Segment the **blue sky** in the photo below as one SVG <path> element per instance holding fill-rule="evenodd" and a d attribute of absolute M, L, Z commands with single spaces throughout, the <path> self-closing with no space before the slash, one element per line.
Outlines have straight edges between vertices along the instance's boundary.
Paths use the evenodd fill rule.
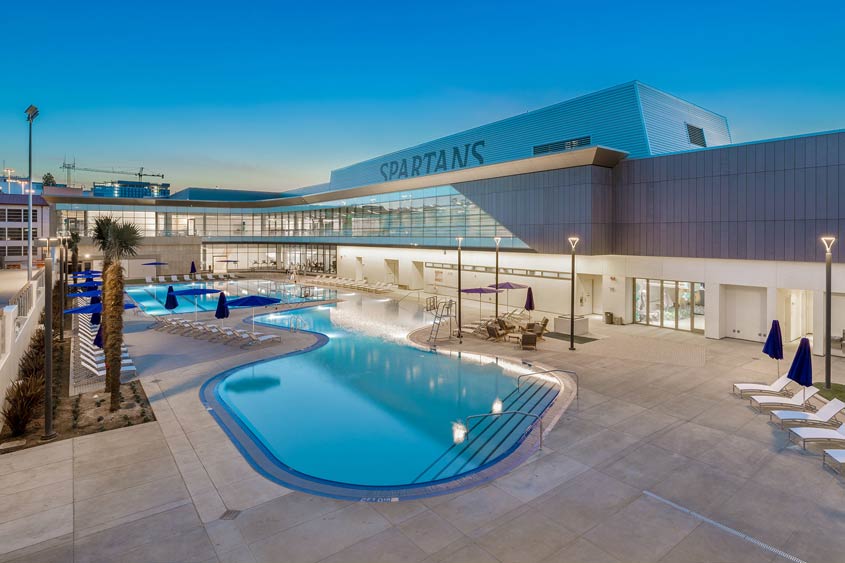
<path fill-rule="evenodd" d="M 728 116 L 735 142 L 845 128 L 845 9 L 842 2 L 743 2 L 653 3 L 646 9 L 633 2 L 452 2 L 166 2 L 5 3 L 0 38 L 0 159 L 23 173 L 26 167 L 26 130 L 22 111 L 32 102 L 42 113 L 36 124 L 35 175 L 51 170 L 61 180 L 59 165 L 65 155 L 88 167 L 138 167 L 164 172 L 175 187 L 193 185 L 279 190 L 327 181 L 331 169 L 633 79 L 639 80 Z M 97 175 L 80 175 L 77 180 L 105 179 Z"/>

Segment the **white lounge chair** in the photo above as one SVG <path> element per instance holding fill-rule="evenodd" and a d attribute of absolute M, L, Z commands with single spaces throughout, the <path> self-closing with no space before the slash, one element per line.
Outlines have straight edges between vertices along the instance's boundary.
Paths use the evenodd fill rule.
<path fill-rule="evenodd" d="M 786 387 L 790 381 L 787 375 L 783 375 L 770 385 L 751 383 L 738 383 L 733 385 L 732 393 L 738 392 L 741 397 L 745 393 L 752 392 L 758 394 L 780 394 L 784 393 Z"/>
<path fill-rule="evenodd" d="M 225 280 L 227 279 L 225 275 L 221 274 L 218 274 L 217 277 L 218 280 Z"/>
<path fill-rule="evenodd" d="M 780 410 L 775 410 L 770 413 L 770 420 L 776 417 L 779 421 L 782 429 L 785 423 L 818 424 L 817 425 L 833 424 L 836 423 L 835 416 L 845 408 L 845 402 L 838 399 L 833 399 L 815 413 L 811 412 Z"/>
<path fill-rule="evenodd" d="M 98 376 L 103 377 L 107 375 L 107 371 L 104 369 L 98 369 L 94 366 L 88 365 L 83 364 L 83 366 L 91 372 Z M 125 366 L 121 368 L 121 373 L 132 373 L 137 371 L 136 366 Z"/>
<path fill-rule="evenodd" d="M 146 276 L 145 279 L 146 283 L 150 284 L 154 283 L 153 280 L 154 279 L 150 276 Z"/>
<path fill-rule="evenodd" d="M 166 280 L 164 276 L 158 276 L 158 279 L 159 283 L 166 283 Z"/>
<path fill-rule="evenodd" d="M 815 387 L 810 387 L 798 391 L 793 397 L 773 396 L 761 396 L 755 395 L 750 398 L 750 402 L 752 406 L 756 406 L 757 410 L 761 410 L 764 408 L 773 408 L 780 407 L 786 409 L 800 409 L 812 397 L 820 390 Z"/>
<path fill-rule="evenodd" d="M 806 442 L 841 442 L 845 443 L 845 422 L 836 429 L 808 427 L 790 428 L 790 441 L 796 436 L 801 442 L 802 448 L 806 448 Z"/>
<path fill-rule="evenodd" d="M 186 274 L 184 275 L 183 276 L 183 281 L 189 282 L 193 281 L 190 275 Z"/>
<path fill-rule="evenodd" d="M 823 467 L 826 465 L 830 467 L 835 471 L 842 473 L 845 466 L 845 449 L 826 449 L 823 454 L 822 461 Z M 829 462 L 825 463 L 828 458 L 831 462 L 835 463 L 836 467 Z"/>
<path fill-rule="evenodd" d="M 213 274 L 209 274 L 211 273 L 207 274 L 206 275 L 206 279 L 209 281 L 214 281 L 214 277 Z"/>
<path fill-rule="evenodd" d="M 177 282 L 177 283 L 181 280 L 179 280 L 177 275 L 171 275 L 171 281 L 173 282 Z"/>
<path fill-rule="evenodd" d="M 281 339 L 280 335 L 274 334 L 261 334 L 257 333 L 253 334 L 251 332 L 248 336 L 249 340 L 252 345 L 259 345 L 270 342 L 274 340 L 280 343 Z"/>

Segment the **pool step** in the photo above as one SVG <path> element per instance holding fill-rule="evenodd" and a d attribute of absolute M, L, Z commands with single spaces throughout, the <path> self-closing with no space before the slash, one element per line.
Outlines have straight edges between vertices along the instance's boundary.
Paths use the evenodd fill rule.
<path fill-rule="evenodd" d="M 471 424 L 467 439 L 462 444 L 453 444 L 418 475 L 414 482 L 425 482 L 448 478 L 477 468 L 509 451 L 536 419 L 531 416 L 516 414 L 504 414 L 497 417 L 485 417 Z M 532 380 L 525 383 L 521 389 L 515 390 L 503 400 L 503 411 L 520 411 L 541 415 L 557 396 L 559 388 L 556 384 L 543 380 Z"/>

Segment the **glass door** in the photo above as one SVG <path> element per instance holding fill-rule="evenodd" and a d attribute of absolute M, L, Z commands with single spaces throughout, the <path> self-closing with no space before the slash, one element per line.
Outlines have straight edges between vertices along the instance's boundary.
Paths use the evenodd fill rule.
<path fill-rule="evenodd" d="M 648 310 L 647 323 L 650 325 L 661 326 L 662 300 L 662 285 L 660 280 L 648 280 Z"/>
<path fill-rule="evenodd" d="M 676 328 L 687 331 L 692 330 L 692 294 L 690 282 L 678 282 L 678 299 L 676 311 L 677 319 Z"/>
<path fill-rule="evenodd" d="M 662 326 L 666 328 L 677 328 L 677 283 L 673 281 L 662 281 Z"/>
<path fill-rule="evenodd" d="M 705 283 L 693 283 L 693 294 L 692 305 L 693 309 L 692 326 L 692 330 L 698 332 L 704 332 L 705 328 Z"/>
<path fill-rule="evenodd" d="M 634 284 L 634 289 L 635 293 L 634 298 L 634 323 L 647 323 L 647 314 L 648 292 L 647 281 L 643 279 L 635 279 Z"/>

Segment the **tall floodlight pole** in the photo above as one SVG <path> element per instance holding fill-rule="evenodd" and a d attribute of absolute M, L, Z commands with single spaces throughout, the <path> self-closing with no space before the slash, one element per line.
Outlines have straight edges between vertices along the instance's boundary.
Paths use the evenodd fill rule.
<path fill-rule="evenodd" d="M 825 389 L 831 389 L 831 321 L 832 299 L 832 247 L 837 238 L 830 236 L 820 237 L 826 249 L 825 258 L 825 275 L 826 279 L 825 302 L 825 324 L 824 343 L 825 365 Z"/>
<path fill-rule="evenodd" d="M 497 235 L 494 240 L 496 246 L 495 261 L 495 285 L 498 291 L 499 280 L 499 251 L 500 243 L 502 239 Z M 499 309 L 499 292 L 497 291 L 495 294 L 495 319 L 499 317 L 498 313 Z"/>
<path fill-rule="evenodd" d="M 67 254 L 66 244 L 67 238 L 61 235 L 58 239 L 60 245 L 59 248 L 59 263 L 60 267 L 59 280 L 59 286 L 61 294 L 60 299 L 62 305 L 62 309 L 64 309 L 67 301 L 66 295 L 67 291 Z M 60 324 L 61 328 L 60 333 L 60 341 L 64 342 L 64 320 Z"/>
<path fill-rule="evenodd" d="M 457 303 L 458 307 L 457 314 L 457 325 L 458 323 L 457 336 L 461 344 L 462 342 L 462 283 L 462 248 L 461 248 L 463 237 L 456 237 L 457 245 Z"/>
<path fill-rule="evenodd" d="M 32 125 L 39 113 L 38 107 L 31 105 L 25 111 L 29 127 L 29 161 L 28 182 L 29 186 L 28 197 L 28 224 L 27 247 L 28 252 L 27 263 L 27 279 L 31 282 L 32 276 L 32 221 L 33 205 L 32 196 L 33 190 L 32 167 Z"/>
<path fill-rule="evenodd" d="M 8 193 L 12 194 L 11 183 L 11 179 L 12 175 L 15 171 L 14 169 L 10 168 L 4 168 L 4 172 L 6 176 L 6 181 L 7 185 Z"/>
<path fill-rule="evenodd" d="M 52 363 L 53 353 L 53 338 L 52 269 L 53 258 L 50 248 L 50 242 L 58 239 L 43 238 L 39 240 L 46 241 L 47 253 L 45 264 L 45 325 L 44 329 L 45 353 L 45 379 L 44 402 L 44 432 L 41 439 L 45 441 L 54 439 L 57 435 L 53 428 L 53 408 L 52 383 L 53 367 Z"/>
<path fill-rule="evenodd" d="M 576 246 L 579 241 L 579 237 L 569 237 L 568 240 L 571 246 L 571 296 L 570 319 L 570 345 L 569 350 L 573 351 L 575 350 L 574 333 L 575 317 L 575 286 L 576 282 L 575 259 L 575 250 Z"/>

